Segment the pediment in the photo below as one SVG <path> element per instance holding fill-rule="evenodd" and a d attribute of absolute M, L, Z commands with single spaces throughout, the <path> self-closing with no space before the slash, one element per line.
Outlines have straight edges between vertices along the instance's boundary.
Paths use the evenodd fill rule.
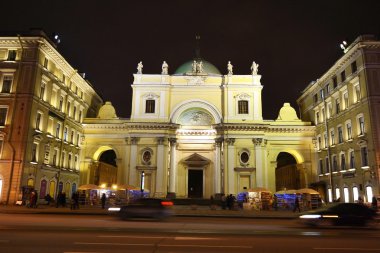
<path fill-rule="evenodd" d="M 183 160 L 183 163 L 194 166 L 197 165 L 197 166 L 206 165 L 210 163 L 210 160 L 196 153 L 193 154 Z"/>

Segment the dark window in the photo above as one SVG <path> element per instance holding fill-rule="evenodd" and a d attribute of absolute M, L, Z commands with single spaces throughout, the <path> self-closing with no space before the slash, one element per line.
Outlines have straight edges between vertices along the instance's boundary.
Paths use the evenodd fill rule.
<path fill-rule="evenodd" d="M 341 80 L 343 83 L 346 79 L 346 76 L 345 71 L 344 69 L 341 73 Z"/>
<path fill-rule="evenodd" d="M 155 113 L 155 100 L 146 100 L 146 104 L 145 113 Z"/>
<path fill-rule="evenodd" d="M 351 65 L 352 73 L 355 73 L 357 70 L 357 65 L 356 61 L 352 62 Z"/>
<path fill-rule="evenodd" d="M 340 101 L 338 98 L 336 101 L 336 114 L 339 114 L 340 112 Z"/>
<path fill-rule="evenodd" d="M 314 94 L 313 99 L 314 103 L 317 103 L 318 101 L 318 95 L 316 94 Z"/>
<path fill-rule="evenodd" d="M 59 110 L 62 111 L 63 105 L 63 98 L 61 95 L 59 103 Z"/>
<path fill-rule="evenodd" d="M 320 174 L 323 174 L 324 173 L 323 168 L 323 160 L 321 160 L 323 159 L 319 160 L 319 170 Z"/>
<path fill-rule="evenodd" d="M 39 113 L 37 113 L 36 118 L 36 129 L 39 130 L 40 130 L 40 126 L 41 118 L 42 115 Z"/>
<path fill-rule="evenodd" d="M 32 156 L 31 159 L 32 157 L 31 161 L 33 162 L 37 162 L 37 144 L 35 143 L 33 143 L 32 148 L 32 150 L 31 154 Z"/>
<path fill-rule="evenodd" d="M 5 126 L 6 121 L 7 111 L 8 108 L 3 108 L 5 107 L 1 108 L 0 109 L 0 126 Z"/>
<path fill-rule="evenodd" d="M 335 145 L 335 135 L 334 131 L 331 131 L 331 145 Z"/>
<path fill-rule="evenodd" d="M 41 83 L 40 90 L 40 99 L 44 99 L 45 87 L 45 83 Z"/>
<path fill-rule="evenodd" d="M 333 159 L 333 170 L 334 172 L 338 171 L 338 167 L 337 158 L 334 154 Z"/>
<path fill-rule="evenodd" d="M 359 120 L 359 132 L 360 130 L 359 135 L 363 135 L 364 133 L 364 119 L 363 117 L 359 117 L 358 122 Z"/>
<path fill-rule="evenodd" d="M 362 166 L 368 166 L 368 152 L 367 147 L 362 147 L 361 150 Z"/>
<path fill-rule="evenodd" d="M 248 114 L 248 101 L 244 100 L 240 100 L 242 101 L 238 101 L 238 114 Z"/>
<path fill-rule="evenodd" d="M 245 151 L 241 153 L 240 158 L 241 162 L 244 164 L 246 164 L 249 160 L 249 156 L 248 152 Z"/>
<path fill-rule="evenodd" d="M 13 77 L 11 76 L 4 76 L 2 87 L 2 88 L 1 92 L 4 93 L 10 93 L 11 89 L 12 81 L 13 81 Z"/>
<path fill-rule="evenodd" d="M 9 49 L 8 56 L 7 60 L 11 61 L 15 61 L 16 60 L 16 56 L 17 52 L 16 50 L 10 50 Z"/>
<path fill-rule="evenodd" d="M 48 67 L 48 59 L 46 58 L 45 57 L 43 67 L 46 68 Z"/>
<path fill-rule="evenodd" d="M 345 154 L 341 154 L 341 170 L 346 170 L 346 163 L 344 162 L 346 162 L 345 158 Z"/>
<path fill-rule="evenodd" d="M 355 158 L 354 151 L 350 151 L 350 168 L 355 168 Z"/>
<path fill-rule="evenodd" d="M 337 86 L 337 78 L 335 75 L 332 80 L 333 80 L 333 84 L 334 90 Z"/>
<path fill-rule="evenodd" d="M 327 156 L 325 159 L 325 165 L 327 174 L 328 173 L 330 172 L 329 159 Z"/>
<path fill-rule="evenodd" d="M 342 128 L 340 125 L 338 128 L 338 143 L 342 143 L 343 141 L 343 133 Z"/>

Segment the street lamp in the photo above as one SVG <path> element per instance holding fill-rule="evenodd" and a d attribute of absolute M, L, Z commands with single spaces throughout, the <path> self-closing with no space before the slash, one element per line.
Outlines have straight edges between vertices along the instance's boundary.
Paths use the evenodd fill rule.
<path fill-rule="evenodd" d="M 141 189 L 140 187 L 141 191 L 141 197 L 143 197 L 144 191 L 144 180 L 145 174 L 143 170 L 141 173 Z"/>

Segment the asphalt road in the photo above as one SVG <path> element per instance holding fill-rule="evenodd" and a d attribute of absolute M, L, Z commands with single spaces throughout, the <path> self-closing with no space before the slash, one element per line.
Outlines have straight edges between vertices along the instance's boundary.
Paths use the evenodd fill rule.
<path fill-rule="evenodd" d="M 354 228 L 326 229 L 312 229 L 301 226 L 293 220 L 248 219 L 234 218 L 181 218 L 175 217 L 165 222 L 145 221 L 121 221 L 110 216 L 63 215 L 9 214 L 0 214 L 0 253 L 35 253 L 84 253 L 97 252 L 101 253 L 130 252 L 164 253 L 191 252 L 236 252 L 240 253 L 251 252 L 259 253 L 286 252 L 318 253 L 361 252 L 380 252 L 380 231 Z"/>

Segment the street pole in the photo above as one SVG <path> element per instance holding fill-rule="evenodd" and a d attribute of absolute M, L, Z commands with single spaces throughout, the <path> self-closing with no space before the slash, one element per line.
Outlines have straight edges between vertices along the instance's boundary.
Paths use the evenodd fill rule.
<path fill-rule="evenodd" d="M 143 199 L 144 193 L 144 178 L 145 174 L 143 170 L 141 173 L 141 189 L 140 187 L 141 191 L 141 196 Z"/>

